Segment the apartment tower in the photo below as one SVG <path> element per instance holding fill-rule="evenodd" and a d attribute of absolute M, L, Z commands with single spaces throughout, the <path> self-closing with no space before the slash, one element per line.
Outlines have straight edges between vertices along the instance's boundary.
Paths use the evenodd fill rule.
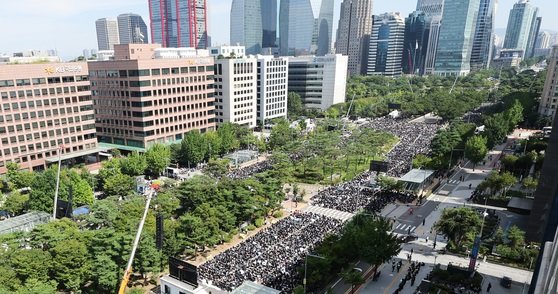
<path fill-rule="evenodd" d="M 527 56 L 527 52 L 532 39 L 537 35 L 533 36 L 535 30 L 538 12 L 538 8 L 532 5 L 529 0 L 519 0 L 510 11 L 503 48 L 506 49 L 510 49 L 523 50 L 525 56 Z"/>

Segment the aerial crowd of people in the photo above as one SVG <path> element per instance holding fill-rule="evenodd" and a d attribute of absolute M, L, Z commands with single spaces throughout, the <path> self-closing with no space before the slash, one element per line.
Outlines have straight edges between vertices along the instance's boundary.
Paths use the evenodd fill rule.
<path fill-rule="evenodd" d="M 290 294 L 299 281 L 296 268 L 301 265 L 306 254 L 323 241 L 328 234 L 336 234 L 342 229 L 343 221 L 309 212 L 296 212 L 262 230 L 252 237 L 216 256 L 199 267 L 200 277 L 225 290 L 231 290 L 239 286 L 244 280 L 251 280 Z M 318 192 L 311 200 L 311 205 L 319 206 L 352 213 L 364 209 L 370 213 L 379 213 L 387 204 L 395 202 L 410 203 L 417 198 L 413 193 L 390 191 L 380 191 L 370 187 L 370 181 L 377 173 L 368 171 L 347 182 L 332 186 Z M 391 133 L 398 137 L 400 141 L 387 155 L 388 175 L 398 177 L 410 170 L 413 157 L 417 154 L 428 154 L 430 150 L 430 143 L 440 126 L 435 124 L 415 123 L 405 119 L 401 120 L 379 118 L 370 120 L 361 126 Z M 233 170 L 227 175 L 232 178 L 245 178 L 272 168 L 271 160 L 264 160 L 249 166 Z"/>
<path fill-rule="evenodd" d="M 342 226 L 342 222 L 336 219 L 308 212 L 297 212 L 260 231 L 256 235 L 218 255 L 213 259 L 200 266 L 198 270 L 201 277 L 222 289 L 230 291 L 241 285 L 246 280 L 255 281 L 286 293 L 292 293 L 292 289 L 299 283 L 296 269 L 301 263 L 307 253 L 324 240 L 327 235 L 338 233 Z"/>

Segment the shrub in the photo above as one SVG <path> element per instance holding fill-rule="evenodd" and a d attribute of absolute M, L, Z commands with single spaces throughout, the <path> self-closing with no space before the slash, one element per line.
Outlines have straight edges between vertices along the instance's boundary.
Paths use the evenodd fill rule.
<path fill-rule="evenodd" d="M 281 210 L 277 210 L 279 211 L 276 211 L 273 213 L 273 217 L 276 218 L 281 218 L 283 216 L 283 212 Z"/>
<path fill-rule="evenodd" d="M 259 218 L 255 220 L 255 226 L 258 228 L 262 227 L 264 224 L 264 220 L 261 218 Z"/>

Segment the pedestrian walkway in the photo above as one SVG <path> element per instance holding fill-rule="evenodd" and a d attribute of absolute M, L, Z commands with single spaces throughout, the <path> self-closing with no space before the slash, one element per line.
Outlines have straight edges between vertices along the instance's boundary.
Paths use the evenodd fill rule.
<path fill-rule="evenodd" d="M 332 209 L 321 207 L 311 205 L 307 205 L 303 210 L 303 211 L 308 212 L 310 212 L 337 219 L 342 221 L 346 221 L 353 217 L 355 215 L 354 214 L 347 212 Z"/>
<path fill-rule="evenodd" d="M 410 234 L 416 231 L 417 226 L 410 225 L 402 223 L 398 223 L 393 230 L 394 233 L 401 234 Z"/>

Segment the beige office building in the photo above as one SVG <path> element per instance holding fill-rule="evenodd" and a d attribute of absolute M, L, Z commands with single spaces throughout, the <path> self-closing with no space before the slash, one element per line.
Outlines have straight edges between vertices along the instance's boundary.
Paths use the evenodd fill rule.
<path fill-rule="evenodd" d="M 0 173 L 6 173 L 6 164 L 11 161 L 19 163 L 22 168 L 38 170 L 42 169 L 49 163 L 58 161 L 58 149 L 62 148 L 61 160 L 67 160 L 75 157 L 89 155 L 99 151 L 95 134 L 95 129 L 87 63 L 56 63 L 0 65 L 0 95 L 2 102 L 0 110 Z"/>
<path fill-rule="evenodd" d="M 202 132 L 215 129 L 214 98 L 214 70 L 213 59 L 206 50 L 196 50 L 192 48 L 162 48 L 157 44 L 128 44 L 124 45 L 116 45 L 113 60 L 89 62 L 92 95 L 94 103 L 97 134 L 99 141 L 102 146 L 127 150 L 145 150 L 155 143 L 171 143 L 180 141 L 187 132 L 196 129 Z"/>

